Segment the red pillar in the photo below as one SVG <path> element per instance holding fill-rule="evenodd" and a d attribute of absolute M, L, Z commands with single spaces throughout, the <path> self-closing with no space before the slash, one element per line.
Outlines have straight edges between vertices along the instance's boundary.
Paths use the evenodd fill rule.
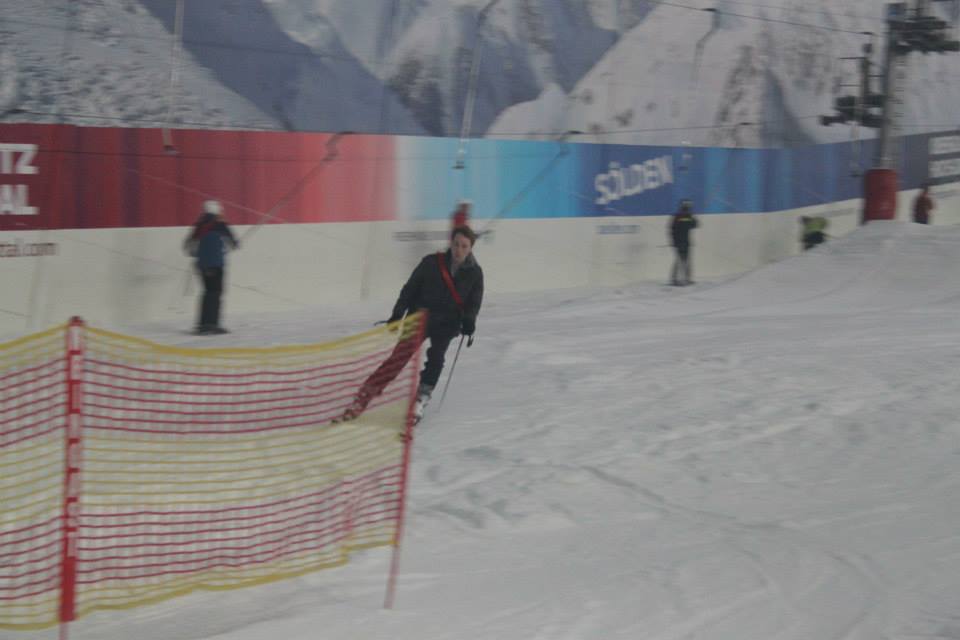
<path fill-rule="evenodd" d="M 453 228 L 460 226 L 469 225 L 471 204 L 470 202 L 461 200 L 457 205 L 454 211 L 451 219 Z"/>
<path fill-rule="evenodd" d="M 897 210 L 897 174 L 895 170 L 883 168 L 875 168 L 867 171 L 864 178 L 864 193 L 862 217 L 862 224 L 875 220 L 895 220 Z"/>

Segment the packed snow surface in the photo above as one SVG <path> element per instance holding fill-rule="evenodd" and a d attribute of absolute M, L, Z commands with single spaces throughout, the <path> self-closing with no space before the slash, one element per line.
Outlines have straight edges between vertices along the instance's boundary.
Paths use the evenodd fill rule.
<path fill-rule="evenodd" d="M 476 345 L 462 351 L 443 407 L 436 396 L 414 440 L 408 512 L 394 609 L 382 608 L 391 554 L 387 548 L 359 553 L 344 567 L 258 588 L 190 596 L 126 612 L 96 614 L 72 626 L 73 639 L 313 640 L 322 638 L 448 640 L 695 640 L 904 640 L 960 638 L 960 250 L 960 229 L 899 223 L 873 223 L 827 245 L 729 280 L 676 288 L 650 283 L 619 289 L 508 296 L 489 291 L 480 317 Z M 318 341 L 364 330 L 390 310 L 369 304 L 294 315 L 227 316 L 232 335 L 212 338 L 186 337 L 183 326 L 163 324 L 127 328 L 152 339 L 186 345 L 259 345 Z M 483 261 L 481 244 L 477 255 L 488 274 L 499 267 Z M 3 639 L 41 636 L 2 631 Z"/>

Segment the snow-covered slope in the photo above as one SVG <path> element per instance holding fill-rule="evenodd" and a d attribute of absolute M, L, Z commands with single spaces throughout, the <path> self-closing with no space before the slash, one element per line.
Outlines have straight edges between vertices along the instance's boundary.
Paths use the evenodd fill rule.
<path fill-rule="evenodd" d="M 960 422 L 957 417 L 960 288 L 960 228 L 873 222 L 838 240 L 732 280 L 678 289 L 649 284 L 626 289 L 506 296 L 490 291 L 480 315 L 476 345 L 462 351 L 445 402 L 432 404 L 413 441 L 407 518 L 395 609 L 381 608 L 390 556 L 386 549 L 358 553 L 342 568 L 251 589 L 197 594 L 129 611 L 96 613 L 72 626 L 69 637 L 84 640 L 141 640 L 302 640 L 331 637 L 394 640 L 597 640 L 609 638 L 656 640 L 905 640 L 957 638 L 960 603 Z M 307 343 L 364 330 L 385 311 L 380 304 L 231 318 L 232 335 L 208 339 L 184 336 L 177 326 L 159 324 L 130 330 L 163 342 L 191 346 Z"/>

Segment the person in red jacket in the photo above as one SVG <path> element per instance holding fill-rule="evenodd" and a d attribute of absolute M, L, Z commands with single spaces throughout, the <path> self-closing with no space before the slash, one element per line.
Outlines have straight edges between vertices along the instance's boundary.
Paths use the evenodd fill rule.
<path fill-rule="evenodd" d="M 913 205 L 913 221 L 922 224 L 930 224 L 930 213 L 935 206 L 929 194 L 929 185 L 924 184 L 921 191 L 915 199 Z"/>
<path fill-rule="evenodd" d="M 457 205 L 451 217 L 452 227 L 453 228 L 468 226 L 470 218 L 470 209 L 471 205 L 469 201 L 461 200 Z"/>
<path fill-rule="evenodd" d="M 424 256 L 403 287 L 387 322 L 394 323 L 407 315 L 424 309 L 428 314 L 425 335 L 430 342 L 418 387 L 414 416 L 419 420 L 443 369 L 447 347 L 458 334 L 470 337 L 469 348 L 476 328 L 476 320 L 481 306 L 484 288 L 483 272 L 472 251 L 477 236 L 469 226 L 457 226 L 451 232 L 449 249 L 445 252 L 432 253 Z M 365 381 L 338 421 L 353 419 L 362 413 L 372 399 L 379 395 L 402 370 L 419 345 L 418 336 L 406 329 L 390 356 Z"/>

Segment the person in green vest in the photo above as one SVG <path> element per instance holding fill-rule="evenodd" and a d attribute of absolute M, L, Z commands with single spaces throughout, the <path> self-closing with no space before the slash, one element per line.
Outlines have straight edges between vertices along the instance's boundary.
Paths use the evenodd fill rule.
<path fill-rule="evenodd" d="M 826 230 L 830 222 L 825 217 L 819 216 L 801 216 L 800 221 L 802 227 L 801 240 L 804 250 L 810 249 L 824 242 L 827 238 Z"/>

